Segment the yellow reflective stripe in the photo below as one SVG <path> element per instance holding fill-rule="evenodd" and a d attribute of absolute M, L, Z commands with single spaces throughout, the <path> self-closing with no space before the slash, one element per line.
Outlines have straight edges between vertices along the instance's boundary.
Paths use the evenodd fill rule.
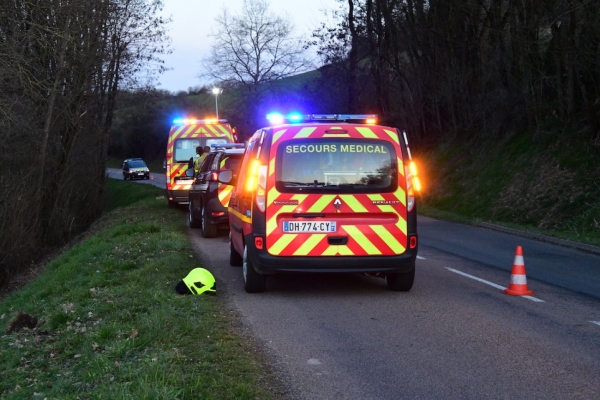
<path fill-rule="evenodd" d="M 266 229 L 266 233 L 268 237 L 277 227 L 277 216 L 282 213 L 291 213 L 296 209 L 297 205 L 285 205 L 280 208 L 278 212 L 271 216 L 267 222 Z M 273 188 L 269 193 L 267 200 L 268 204 L 267 209 L 277 197 L 276 195 L 277 191 Z M 297 194 L 292 196 L 292 200 L 298 200 L 298 204 L 301 204 L 308 195 L 301 195 Z M 269 201 L 270 197 L 274 200 Z"/>
<path fill-rule="evenodd" d="M 334 137 L 351 137 L 350 134 L 323 134 L 324 139 L 325 138 Z"/>
<path fill-rule="evenodd" d="M 368 194 L 367 196 L 370 200 L 375 201 L 381 201 L 385 200 L 384 196 L 380 194 Z"/>
<path fill-rule="evenodd" d="M 206 125 L 206 128 L 212 133 L 217 134 L 219 133 L 216 128 L 215 126 L 211 125 Z"/>
<path fill-rule="evenodd" d="M 366 138 L 378 138 L 378 135 L 374 133 L 372 129 L 364 127 L 356 127 L 357 131 Z"/>
<path fill-rule="evenodd" d="M 224 135 L 228 137 L 232 137 L 232 135 L 231 133 L 225 126 L 221 125 L 216 125 L 216 126 Z"/>
<path fill-rule="evenodd" d="M 336 246 L 338 247 L 338 251 L 341 256 L 353 256 L 354 254 L 350 248 L 346 246 Z"/>
<path fill-rule="evenodd" d="M 273 133 L 272 140 L 272 144 L 275 144 L 280 138 L 280 137 L 288 130 L 284 129 Z"/>
<path fill-rule="evenodd" d="M 338 247 L 340 246 L 334 245 L 333 246 L 329 246 L 322 254 L 324 256 L 335 256 L 338 252 Z"/>
<path fill-rule="evenodd" d="M 271 158 L 269 165 L 269 174 L 267 175 L 271 176 L 275 171 L 275 158 Z"/>
<path fill-rule="evenodd" d="M 273 186 L 269 192 L 267 194 L 267 207 L 269 207 L 272 203 L 278 196 L 278 192 L 279 193 L 275 187 Z"/>
<path fill-rule="evenodd" d="M 271 246 L 269 248 L 269 252 L 272 254 L 279 254 L 290 244 L 292 240 L 294 240 L 297 235 L 298 234 L 285 234 L 280 237 L 278 241 Z"/>
<path fill-rule="evenodd" d="M 308 241 L 307 239 L 294 254 L 298 256 L 303 255 L 308 255 L 311 250 L 327 235 L 325 234 L 311 234 L 313 235 L 309 235 Z"/>
<path fill-rule="evenodd" d="M 367 254 L 372 255 L 381 255 L 381 252 L 356 226 L 352 225 L 344 225 L 343 228 L 348 234 L 350 236 L 364 249 Z M 339 247 L 345 247 L 344 245 Z"/>
<path fill-rule="evenodd" d="M 399 145 L 399 134 L 396 132 L 385 129 L 384 128 L 384 132 L 386 132 L 395 143 Z"/>
<path fill-rule="evenodd" d="M 252 219 L 245 216 L 245 215 L 230 207 L 229 206 L 228 210 L 230 214 L 234 215 L 239 218 L 244 222 L 251 223 L 252 221 Z"/>
<path fill-rule="evenodd" d="M 399 219 L 397 224 L 395 225 L 406 235 L 407 233 L 407 224 L 406 220 L 399 216 Z"/>
<path fill-rule="evenodd" d="M 294 200 L 297 200 L 299 205 L 309 196 L 305 194 L 296 194 L 292 196 L 293 201 Z M 296 207 L 295 205 L 294 207 Z"/>
<path fill-rule="evenodd" d="M 306 211 L 310 213 L 319 212 L 320 212 L 324 210 L 326 206 L 330 204 L 333 200 L 336 195 L 322 195 L 317 202 L 316 202 Z"/>
<path fill-rule="evenodd" d="M 405 249 L 400 243 L 386 228 L 381 225 L 369 225 L 378 236 L 397 254 L 404 253 Z"/>
<path fill-rule="evenodd" d="M 266 228 L 266 233 L 268 237 L 277 227 L 277 216 L 281 213 L 290 213 L 294 211 L 297 206 L 295 205 L 285 205 L 287 206 L 282 206 L 280 210 L 276 213 L 267 221 Z"/>
<path fill-rule="evenodd" d="M 405 172 L 404 165 L 401 159 L 398 156 L 397 160 L 398 170 L 401 176 L 405 177 Z"/>
<path fill-rule="evenodd" d="M 220 187 L 219 188 L 220 190 L 218 194 L 219 201 L 220 201 L 222 205 L 227 206 L 224 202 L 226 198 L 232 191 L 233 190 L 233 186 L 227 185 L 219 184 Z M 222 186 L 221 185 L 225 186 L 225 187 L 221 189 Z"/>
<path fill-rule="evenodd" d="M 353 212 L 367 212 L 368 210 L 352 195 L 341 195 L 340 198 L 351 208 Z"/>
<path fill-rule="evenodd" d="M 295 136 L 294 134 L 294 138 L 305 138 L 310 136 L 316 129 L 316 127 L 308 127 L 306 128 L 302 128 Z"/>
<path fill-rule="evenodd" d="M 407 198 L 405 191 L 399 187 L 398 188 L 398 189 L 394 194 L 395 197 L 400 201 L 403 206 L 406 206 L 406 196 Z"/>

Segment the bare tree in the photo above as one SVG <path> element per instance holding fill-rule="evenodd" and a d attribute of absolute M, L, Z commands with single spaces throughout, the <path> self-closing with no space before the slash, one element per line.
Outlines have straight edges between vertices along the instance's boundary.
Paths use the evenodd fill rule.
<path fill-rule="evenodd" d="M 288 16 L 280 16 L 270 12 L 268 2 L 264 0 L 245 0 L 240 14 L 230 14 L 227 8 L 223 8 L 221 14 L 214 20 L 218 23 L 219 29 L 211 35 L 215 41 L 212 47 L 210 55 L 203 62 L 206 75 L 222 83 L 247 86 L 252 92 L 258 85 L 302 72 L 308 70 L 311 65 L 305 57 L 305 50 L 302 41 L 293 36 L 293 24 Z"/>
<path fill-rule="evenodd" d="M 143 67 L 156 60 L 165 43 L 164 20 L 155 16 L 162 6 L 162 0 L 80 0 L 31 2 L 20 0 L 0 0 L 0 189 L 0 285 L 14 272 L 41 255 L 47 246 L 59 245 L 87 227 L 101 212 L 109 128 L 111 124 L 115 98 L 120 87 Z"/>

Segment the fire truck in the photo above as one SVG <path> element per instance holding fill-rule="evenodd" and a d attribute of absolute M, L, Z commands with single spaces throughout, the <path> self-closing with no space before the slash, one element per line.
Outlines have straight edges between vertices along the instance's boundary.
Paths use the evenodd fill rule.
<path fill-rule="evenodd" d="M 167 146 L 165 162 L 166 174 L 166 190 L 169 207 L 189 203 L 189 191 L 194 179 L 193 160 L 198 157 L 195 149 L 216 144 L 235 143 L 235 132 L 226 119 L 175 119 L 170 129 Z"/>

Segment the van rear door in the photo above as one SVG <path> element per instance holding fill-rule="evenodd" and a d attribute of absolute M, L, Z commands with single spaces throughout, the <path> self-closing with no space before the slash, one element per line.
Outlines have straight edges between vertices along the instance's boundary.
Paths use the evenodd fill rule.
<path fill-rule="evenodd" d="M 398 134 L 396 129 L 370 125 L 341 124 L 336 126 L 318 124 L 307 126 L 288 125 L 273 133 L 267 181 L 266 218 L 266 249 L 273 256 L 387 256 L 404 254 L 407 245 L 406 183 Z"/>

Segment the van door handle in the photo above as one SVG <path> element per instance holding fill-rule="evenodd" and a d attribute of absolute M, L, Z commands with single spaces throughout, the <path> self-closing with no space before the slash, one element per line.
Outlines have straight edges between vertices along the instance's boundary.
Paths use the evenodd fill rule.
<path fill-rule="evenodd" d="M 328 237 L 328 244 L 331 245 L 346 245 L 348 242 L 348 237 L 346 236 L 332 236 Z"/>

